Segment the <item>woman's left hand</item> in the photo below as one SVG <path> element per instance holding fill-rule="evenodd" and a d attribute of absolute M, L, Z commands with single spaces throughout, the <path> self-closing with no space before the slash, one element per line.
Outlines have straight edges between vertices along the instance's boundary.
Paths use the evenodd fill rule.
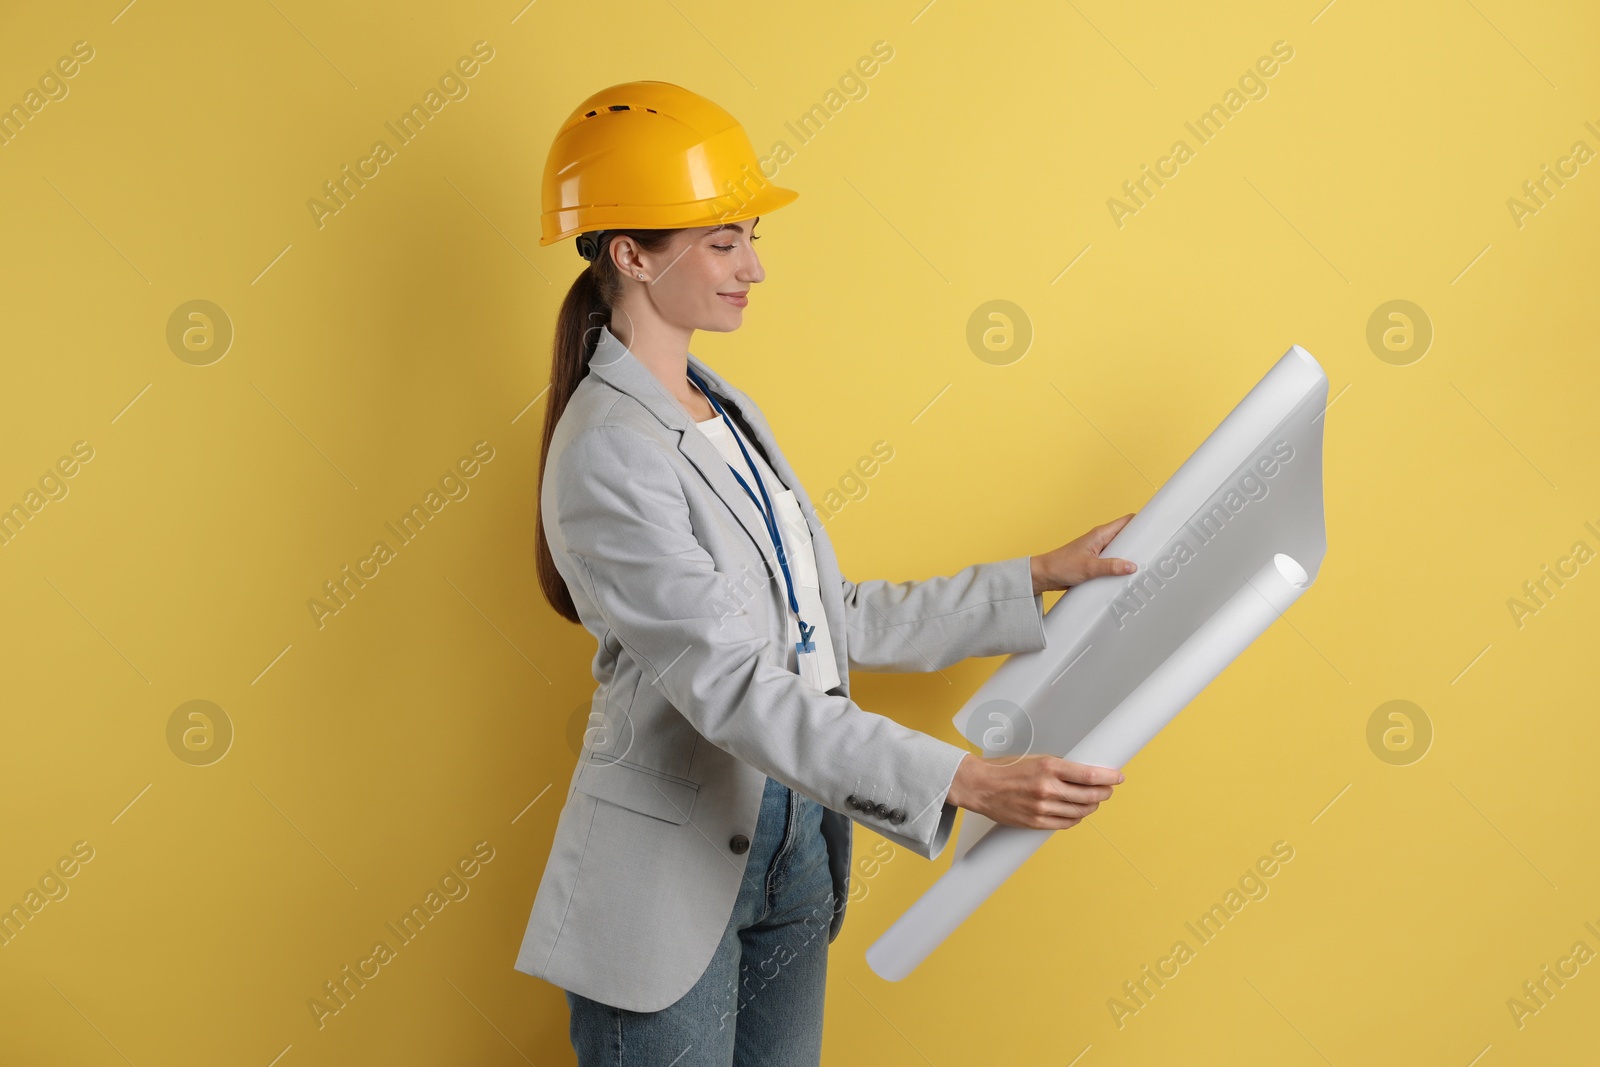
<path fill-rule="evenodd" d="M 1132 561 L 1115 557 L 1102 557 L 1098 554 L 1121 530 L 1135 514 L 1130 514 L 1094 528 L 1080 537 L 1048 553 L 1030 557 L 1034 595 L 1050 590 L 1064 590 L 1103 575 L 1125 575 L 1135 571 L 1136 566 Z"/>

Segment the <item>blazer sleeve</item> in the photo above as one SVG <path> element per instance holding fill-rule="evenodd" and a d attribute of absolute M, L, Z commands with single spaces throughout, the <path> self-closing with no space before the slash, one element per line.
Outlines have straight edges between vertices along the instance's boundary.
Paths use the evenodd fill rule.
<path fill-rule="evenodd" d="M 579 432 L 555 457 L 555 519 L 581 589 L 630 656 L 704 738 L 778 781 L 926 858 L 935 859 L 947 842 L 957 809 L 944 801 L 958 765 L 969 751 L 861 708 L 845 696 L 814 692 L 796 674 L 767 660 L 769 639 L 762 611 L 733 614 L 718 607 L 733 576 L 723 573 L 695 536 L 678 474 L 659 445 L 627 427 L 601 423 Z M 883 801 L 900 820 L 852 809 L 845 799 L 856 793 Z"/>
<path fill-rule="evenodd" d="M 843 587 L 849 666 L 857 670 L 887 672 L 925 672 L 938 670 L 962 659 L 1040 650 L 1046 647 L 1041 594 L 1033 594 L 1030 556 L 974 564 L 953 575 L 906 582 L 869 581 L 858 584 L 844 578 Z"/>

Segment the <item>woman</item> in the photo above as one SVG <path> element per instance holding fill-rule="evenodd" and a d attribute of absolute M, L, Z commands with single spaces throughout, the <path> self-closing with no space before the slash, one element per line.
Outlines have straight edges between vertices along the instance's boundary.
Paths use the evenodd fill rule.
<path fill-rule="evenodd" d="M 539 578 L 552 607 L 596 636 L 591 721 L 515 967 L 566 989 L 579 1064 L 818 1064 L 827 946 L 837 936 L 848 900 L 852 819 L 929 860 L 943 849 L 959 806 L 1012 826 L 1065 829 L 1095 810 L 1121 775 L 1047 756 L 991 761 L 851 703 L 848 670 L 932 671 L 962 659 L 1044 648 L 1041 592 L 1133 570 L 1131 562 L 1097 557 L 1129 515 L 1046 554 L 973 565 L 953 576 L 899 583 L 845 580 L 808 499 L 757 405 L 687 350 L 694 330 L 735 331 L 751 287 L 765 276 L 753 246 L 758 219 L 798 196 L 765 181 L 743 128 L 717 105 L 673 84 L 647 80 L 615 86 L 583 101 L 558 132 L 545 169 L 542 244 L 574 236 L 587 263 L 564 300 L 556 330 L 540 479 Z"/>

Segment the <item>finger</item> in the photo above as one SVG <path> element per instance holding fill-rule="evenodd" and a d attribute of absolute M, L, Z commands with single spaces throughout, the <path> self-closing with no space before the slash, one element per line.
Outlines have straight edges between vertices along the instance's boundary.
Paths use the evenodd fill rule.
<path fill-rule="evenodd" d="M 1081 785 L 1073 783 L 1063 783 L 1059 788 L 1059 799 L 1063 801 L 1082 804 L 1102 802 L 1110 798 L 1113 794 L 1114 787 L 1110 785 Z"/>
<path fill-rule="evenodd" d="M 1136 564 L 1130 560 L 1118 557 L 1097 557 L 1090 561 L 1088 566 L 1091 576 L 1128 574 L 1133 573 L 1137 568 Z"/>
<path fill-rule="evenodd" d="M 1119 771 L 1113 768 L 1081 763 L 1053 757 L 1054 762 L 1048 768 L 1062 781 L 1086 785 L 1115 785 L 1125 780 L 1125 776 Z"/>
<path fill-rule="evenodd" d="M 1135 513 L 1129 514 L 1096 527 L 1093 532 L 1097 543 L 1097 547 L 1102 547 L 1115 537 L 1131 519 Z"/>
<path fill-rule="evenodd" d="M 1046 806 L 1034 816 L 1037 821 L 1050 825 L 1050 829 L 1064 829 L 1091 815 L 1099 805 L 1093 801 L 1084 805 L 1054 800 L 1046 802 Z"/>
<path fill-rule="evenodd" d="M 1049 801 L 1036 817 L 1046 820 L 1067 820 L 1076 821 L 1086 817 L 1094 812 L 1098 806 L 1097 802 L 1080 803 L 1055 801 Z"/>

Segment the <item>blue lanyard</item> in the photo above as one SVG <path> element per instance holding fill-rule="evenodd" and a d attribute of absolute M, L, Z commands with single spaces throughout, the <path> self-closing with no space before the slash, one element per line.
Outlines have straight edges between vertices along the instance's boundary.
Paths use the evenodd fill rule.
<path fill-rule="evenodd" d="M 801 639 L 796 646 L 797 652 L 810 652 L 816 650 L 811 636 L 816 627 L 807 625 L 801 618 L 790 572 L 782 542 L 774 516 L 775 510 L 772 506 L 760 474 L 731 419 L 727 417 L 724 408 L 692 367 L 688 371 L 688 376 L 707 399 L 719 415 L 723 416 L 725 425 L 737 443 L 761 492 L 761 499 L 757 500 L 746 481 L 730 463 L 730 471 L 760 512 L 777 552 L 777 557 L 784 576 L 790 605 L 799 623 Z"/>

